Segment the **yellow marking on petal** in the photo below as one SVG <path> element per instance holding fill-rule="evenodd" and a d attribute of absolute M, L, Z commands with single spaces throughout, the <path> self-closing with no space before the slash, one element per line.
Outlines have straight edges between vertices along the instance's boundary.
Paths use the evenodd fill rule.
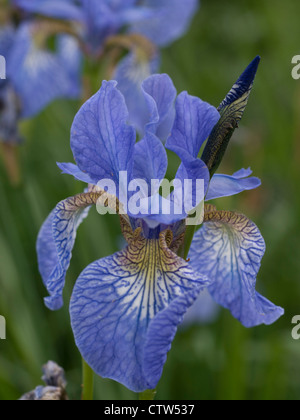
<path fill-rule="evenodd" d="M 206 206 L 205 216 L 204 223 L 214 222 L 218 222 L 223 224 L 232 226 L 234 229 L 240 232 L 244 230 L 245 232 L 245 229 L 249 223 L 249 219 L 245 215 L 238 213 L 227 211 L 217 211 L 214 206 Z M 251 226 L 249 229 L 252 230 Z"/>

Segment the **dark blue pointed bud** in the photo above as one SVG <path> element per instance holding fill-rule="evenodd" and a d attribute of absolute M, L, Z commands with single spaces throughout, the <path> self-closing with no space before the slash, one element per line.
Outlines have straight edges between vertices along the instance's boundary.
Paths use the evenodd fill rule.
<path fill-rule="evenodd" d="M 220 113 L 221 117 L 220 119 L 214 128 L 208 140 L 201 159 L 206 163 L 212 177 L 215 172 L 216 172 L 223 158 L 228 146 L 230 140 L 242 117 L 248 102 L 260 60 L 258 55 L 250 64 L 234 85 L 218 109 Z"/>

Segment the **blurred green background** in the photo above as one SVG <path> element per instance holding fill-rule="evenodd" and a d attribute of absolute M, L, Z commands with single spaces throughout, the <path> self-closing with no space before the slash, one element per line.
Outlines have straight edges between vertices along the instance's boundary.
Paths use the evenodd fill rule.
<path fill-rule="evenodd" d="M 300 314 L 300 196 L 299 191 L 300 171 L 300 83 L 291 78 L 291 58 L 300 52 L 299 20 L 300 1 L 252 0 L 244 1 L 202 0 L 202 5 L 188 34 L 179 41 L 163 51 L 162 70 L 170 75 L 179 91 L 185 90 L 217 106 L 248 63 L 259 53 L 262 59 L 252 96 L 240 128 L 235 134 L 226 156 L 219 171 L 230 174 L 243 167 L 251 167 L 264 183 L 258 190 L 241 194 L 237 197 L 218 200 L 217 205 L 219 209 L 237 210 L 246 214 L 260 227 L 267 244 L 267 250 L 258 279 L 257 289 L 272 301 L 285 308 L 286 315 L 272 326 L 246 330 L 224 309 L 213 324 L 199 324 L 178 332 L 158 387 L 157 399 L 300 399 L 300 341 L 294 341 L 291 336 L 293 316 Z M 68 382 L 68 391 L 71 398 L 80 398 L 81 358 L 75 346 L 70 325 L 67 305 L 74 282 L 86 265 L 119 249 L 121 240 L 118 218 L 100 217 L 94 209 L 85 223 L 80 227 L 71 265 L 67 278 L 64 309 L 56 313 L 49 312 L 43 305 L 43 297 L 47 295 L 38 273 L 35 249 L 36 238 L 41 224 L 57 202 L 82 190 L 83 184 L 60 174 L 55 161 L 73 161 L 69 143 L 69 130 L 79 104 L 61 101 L 53 104 L 33 121 L 24 123 L 22 128 L 26 141 L 20 150 L 24 183 L 18 188 L 12 188 L 2 165 L 0 171 L 0 313 L 7 319 L 7 341 L 0 341 L 0 399 L 16 399 L 41 383 L 41 366 L 48 360 L 54 360 L 65 368 Z M 115 382 L 96 378 L 96 399 L 136 399 L 136 395 Z"/>

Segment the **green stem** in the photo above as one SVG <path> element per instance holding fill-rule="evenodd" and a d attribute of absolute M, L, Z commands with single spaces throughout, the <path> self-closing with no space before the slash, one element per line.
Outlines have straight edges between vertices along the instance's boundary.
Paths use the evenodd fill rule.
<path fill-rule="evenodd" d="M 196 230 L 196 226 L 194 225 L 189 225 L 191 226 L 187 226 L 185 237 L 184 246 L 184 256 L 183 254 L 184 259 L 187 259 L 193 239 Z"/>
<path fill-rule="evenodd" d="M 87 363 L 83 360 L 82 361 L 83 378 L 83 382 L 82 389 L 83 387 L 82 394 L 82 400 L 85 401 L 92 401 L 93 399 L 94 376 L 95 375 L 93 371 Z"/>
<path fill-rule="evenodd" d="M 153 390 L 147 390 L 139 394 L 139 400 L 146 400 L 144 401 L 150 400 L 148 401 L 154 400 L 156 394 L 156 390 L 155 389 Z"/>

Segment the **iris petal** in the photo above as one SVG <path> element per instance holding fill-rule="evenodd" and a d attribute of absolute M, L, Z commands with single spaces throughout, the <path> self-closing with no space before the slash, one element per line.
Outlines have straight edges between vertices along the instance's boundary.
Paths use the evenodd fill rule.
<path fill-rule="evenodd" d="M 93 179 L 95 183 L 103 179 L 109 179 L 115 181 L 117 188 L 119 184 L 119 171 L 128 171 L 128 178 L 130 179 L 132 171 L 133 161 L 133 150 L 136 138 L 135 130 L 127 124 L 128 114 L 124 98 L 116 87 L 117 83 L 113 81 L 108 82 L 104 81 L 99 92 L 84 104 L 76 116 L 72 125 L 71 138 L 71 146 L 74 156 L 80 170 L 86 173 Z"/>
<path fill-rule="evenodd" d="M 252 171 L 243 169 L 231 176 L 219 174 L 215 174 L 212 178 L 209 187 L 206 198 L 206 201 L 212 200 L 218 198 L 232 196 L 244 191 L 253 189 L 258 188 L 261 184 L 260 179 L 255 177 L 249 177 L 252 173 Z"/>
<path fill-rule="evenodd" d="M 197 10 L 198 6 L 198 0 L 143 0 L 143 6 L 153 11 L 153 17 L 146 17 L 131 26 L 130 31 L 134 33 L 139 33 L 144 35 L 156 45 L 161 46 L 165 46 L 174 41 L 185 33 L 190 23 L 193 16 Z"/>
<path fill-rule="evenodd" d="M 73 0 L 14 0 L 14 3 L 19 7 L 26 11 L 31 13 L 35 13 L 47 16 L 54 18 L 63 19 L 82 20 L 82 14 L 79 8 L 75 4 Z"/>
<path fill-rule="evenodd" d="M 136 392 L 155 387 L 159 378 L 177 326 L 185 312 L 209 280 L 191 270 L 186 262 L 178 257 L 169 249 L 170 241 L 170 231 L 162 232 L 159 240 L 148 240 L 139 235 L 138 229 L 129 240 L 129 246 L 125 250 L 91 264 L 80 276 L 74 288 L 70 309 L 72 326 L 76 342 L 83 357 L 97 374 L 116 380 Z M 163 340 L 152 340 L 158 329 Z M 155 359 L 155 370 L 150 368 Z M 151 346 L 151 353 L 147 345 Z"/>
<path fill-rule="evenodd" d="M 78 167 L 78 166 L 72 163 L 57 163 L 58 167 L 61 169 L 63 174 L 66 174 L 71 175 L 76 179 L 89 184 L 95 184 L 93 179 L 91 179 L 89 175 L 81 171 Z"/>
<path fill-rule="evenodd" d="M 115 72 L 114 79 L 118 81 L 118 88 L 124 96 L 125 98 L 129 113 L 129 122 L 134 125 L 141 137 L 145 132 L 145 125 L 149 122 L 151 110 L 149 112 L 149 106 L 145 98 L 145 94 L 142 89 L 142 82 L 152 74 L 158 70 L 159 64 L 159 58 L 157 54 L 150 60 L 141 60 L 133 51 L 120 61 Z"/>
<path fill-rule="evenodd" d="M 102 193 L 84 193 L 67 199 L 59 203 L 49 216 L 43 225 L 39 234 L 37 244 L 37 249 L 39 268 L 45 285 L 50 295 L 45 301 L 48 308 L 52 310 L 60 309 L 63 304 L 62 293 L 64 286 L 66 273 L 70 264 L 78 227 L 87 216 L 90 206 L 96 203 L 101 194 Z"/>
<path fill-rule="evenodd" d="M 210 293 L 217 303 L 230 310 L 233 316 L 239 320 L 246 327 L 251 327 L 263 324 L 269 325 L 276 321 L 284 312 L 282 308 L 276 306 L 255 291 L 256 279 L 265 250 L 265 243 L 256 225 L 243 215 L 227 212 L 219 212 L 212 210 L 205 217 L 206 224 L 195 234 L 190 253 L 191 264 L 196 270 L 201 268 L 201 272 L 211 278 L 215 282 L 209 288 Z"/>
<path fill-rule="evenodd" d="M 135 145 L 134 152 L 134 179 L 143 179 L 147 182 L 149 189 L 149 194 L 150 196 L 151 180 L 163 180 L 165 176 L 168 164 L 168 160 L 165 148 L 159 139 L 152 133 L 148 132 L 142 140 Z M 147 162 L 147 165 L 144 163 Z"/>
<path fill-rule="evenodd" d="M 198 159 L 194 159 L 188 156 L 184 159 L 184 163 L 180 165 L 176 175 L 176 179 L 179 179 L 184 187 L 183 191 L 184 193 L 183 205 L 185 206 L 185 213 L 186 215 L 192 210 L 196 208 L 204 199 L 209 183 L 209 172 L 206 166 L 202 160 Z M 186 188 L 184 183 L 188 180 L 193 183 L 191 184 L 192 188 Z M 177 202 L 178 201 L 177 192 L 175 189 L 173 196 L 174 201 Z M 197 184 L 198 181 L 203 181 L 202 185 Z"/>
<path fill-rule="evenodd" d="M 166 143 L 166 147 L 174 152 L 182 159 L 187 153 L 197 159 L 201 146 L 210 134 L 220 117 L 220 116 L 216 108 L 198 98 L 188 95 L 187 92 L 182 92 L 178 97 L 176 103 L 176 116 L 174 126 L 171 134 Z"/>
<path fill-rule="evenodd" d="M 78 46 L 76 46 L 76 41 L 66 36 L 58 39 L 58 51 L 54 53 L 36 47 L 32 41 L 32 34 L 39 28 L 33 23 L 26 23 L 21 25 L 16 34 L 14 43 L 7 64 L 7 69 L 11 81 L 21 99 L 22 107 L 22 117 L 25 118 L 31 117 L 38 113 L 52 101 L 58 98 L 77 98 L 80 93 L 80 84 L 79 80 L 80 60 Z M 34 96 L 31 92 L 35 92 Z"/>
<path fill-rule="evenodd" d="M 143 82 L 142 87 L 148 106 L 150 113 L 150 120 L 149 117 L 146 126 L 146 130 L 154 133 L 163 141 L 165 141 L 170 133 L 175 119 L 175 109 L 174 105 L 177 93 L 176 89 L 170 77 L 166 74 L 156 74 L 148 78 Z"/>

